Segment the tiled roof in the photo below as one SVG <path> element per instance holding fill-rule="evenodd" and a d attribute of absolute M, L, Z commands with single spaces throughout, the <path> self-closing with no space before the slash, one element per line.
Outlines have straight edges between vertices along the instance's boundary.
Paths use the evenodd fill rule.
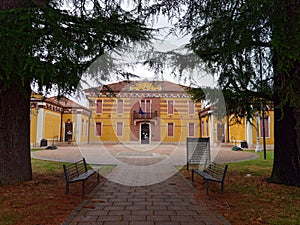
<path fill-rule="evenodd" d="M 64 108 L 80 108 L 85 110 L 90 111 L 89 109 L 75 102 L 70 99 L 65 97 L 61 97 L 59 98 L 56 96 L 52 97 L 50 97 L 45 100 L 46 102 L 54 104 L 60 106 Z"/>
<path fill-rule="evenodd" d="M 181 93 L 188 90 L 190 88 L 189 87 L 181 85 L 167 81 L 122 81 L 120 82 L 114 83 L 94 88 L 90 88 L 85 90 L 85 93 L 93 93 L 95 94 L 101 92 L 106 92 L 104 93 L 110 92 L 114 93 L 127 92 L 142 92 L 140 91 L 147 92 L 170 92 L 174 93 L 179 92 Z M 162 88 L 158 90 L 141 89 L 137 90 L 131 89 L 132 86 L 136 86 L 143 83 L 149 83 L 154 85 L 152 86 L 158 86 Z"/>

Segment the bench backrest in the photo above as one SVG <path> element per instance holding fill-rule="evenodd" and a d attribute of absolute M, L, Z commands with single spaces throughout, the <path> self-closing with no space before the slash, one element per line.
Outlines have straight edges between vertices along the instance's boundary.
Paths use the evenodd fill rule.
<path fill-rule="evenodd" d="M 70 180 L 88 171 L 85 159 L 84 157 L 83 159 L 71 164 L 67 165 L 63 165 L 64 171 L 65 176 L 67 180 Z"/>
<path fill-rule="evenodd" d="M 208 167 L 204 169 L 204 171 L 212 176 L 217 179 L 221 181 L 223 181 L 225 178 L 227 170 L 228 165 L 221 165 L 213 162 L 211 163 L 207 166 Z"/>

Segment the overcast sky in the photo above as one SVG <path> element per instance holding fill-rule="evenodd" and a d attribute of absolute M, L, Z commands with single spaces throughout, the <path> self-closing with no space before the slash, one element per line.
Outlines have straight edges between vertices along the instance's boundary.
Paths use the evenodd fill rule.
<path fill-rule="evenodd" d="M 190 36 L 185 36 L 167 35 L 169 32 L 169 30 L 172 26 L 165 17 L 161 16 L 156 22 L 153 26 L 153 28 L 163 28 L 160 33 L 159 39 L 164 41 L 159 41 L 153 42 L 153 46 L 160 51 L 168 51 L 182 47 L 189 42 Z M 192 84 L 199 86 L 216 86 L 215 83 L 216 83 L 212 76 L 202 72 L 194 72 L 192 75 L 193 81 L 183 79 L 178 77 L 179 76 L 170 75 L 169 71 L 164 71 L 163 76 L 158 76 L 158 80 L 164 80 L 189 86 Z M 157 76 L 155 76 L 154 72 L 145 67 L 140 66 L 133 69 L 128 69 L 128 71 L 140 76 L 140 80 L 145 80 L 143 79 L 152 80 L 157 79 Z M 99 86 L 99 84 L 90 81 L 86 81 L 92 86 Z M 107 83 L 117 82 L 121 80 L 114 79 L 110 79 Z M 54 90 L 50 95 L 57 95 Z M 88 88 L 88 86 L 83 85 L 84 88 Z"/>

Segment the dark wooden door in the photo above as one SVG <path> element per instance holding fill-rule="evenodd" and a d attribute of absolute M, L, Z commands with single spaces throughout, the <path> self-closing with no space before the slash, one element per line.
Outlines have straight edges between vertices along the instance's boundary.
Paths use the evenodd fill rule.
<path fill-rule="evenodd" d="M 143 124 L 141 124 L 141 144 L 149 144 L 150 135 L 150 131 L 149 124 L 145 123 Z"/>
<path fill-rule="evenodd" d="M 72 141 L 73 137 L 73 124 L 68 122 L 66 123 L 65 124 L 65 140 L 66 142 L 71 141 Z"/>

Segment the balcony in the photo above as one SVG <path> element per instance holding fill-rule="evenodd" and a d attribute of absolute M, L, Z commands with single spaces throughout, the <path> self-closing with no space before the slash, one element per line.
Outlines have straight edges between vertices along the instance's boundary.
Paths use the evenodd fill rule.
<path fill-rule="evenodd" d="M 153 112 L 142 112 L 142 113 L 134 111 L 133 114 L 133 118 L 134 120 L 138 120 L 142 119 L 149 120 L 156 118 L 158 116 L 158 112 L 157 111 Z"/>

